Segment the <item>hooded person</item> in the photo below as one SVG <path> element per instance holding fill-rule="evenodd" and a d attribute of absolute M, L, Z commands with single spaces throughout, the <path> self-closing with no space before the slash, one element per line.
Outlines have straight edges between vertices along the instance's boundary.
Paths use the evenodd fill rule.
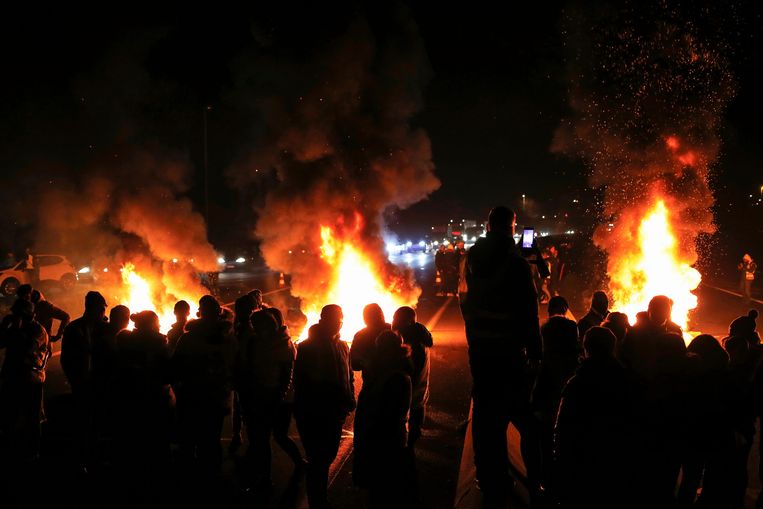
<path fill-rule="evenodd" d="M 257 311 L 251 315 L 251 330 L 247 337 L 239 339 L 239 346 L 236 361 L 236 388 L 240 398 L 242 412 L 249 439 L 249 447 L 247 454 L 254 472 L 254 486 L 268 488 L 271 484 L 271 470 L 272 456 L 270 441 L 276 419 L 277 412 L 291 384 L 296 349 L 288 337 L 284 338 L 278 323 L 272 314 L 265 311 Z"/>
<path fill-rule="evenodd" d="M 191 310 L 188 302 L 184 300 L 177 301 L 173 308 L 173 313 L 176 319 L 167 334 L 167 341 L 170 354 L 174 353 L 177 343 L 182 335 L 185 331 L 185 327 L 188 322 Z"/>
<path fill-rule="evenodd" d="M 181 336 L 171 361 L 173 387 L 177 400 L 178 431 L 182 456 L 189 461 L 195 457 L 209 474 L 219 473 L 222 459 L 220 440 L 224 420 L 231 410 L 230 406 L 236 345 L 232 329 L 232 323 L 222 318 L 220 305 L 213 295 L 204 295 L 199 302 L 199 318 L 187 324 L 187 332 Z"/>
<path fill-rule="evenodd" d="M 43 415 L 43 386 L 46 379 L 46 368 L 50 352 L 48 335 L 42 325 L 34 320 L 34 306 L 30 301 L 17 299 L 11 308 L 11 313 L 5 317 L 0 325 L 0 350 L 5 349 L 5 354 L 0 375 L 0 436 L 10 462 L 7 466 L 18 466 L 19 462 L 31 462 L 37 460 L 39 456 L 41 430 L 40 426 Z"/>
<path fill-rule="evenodd" d="M 322 309 L 319 323 L 310 327 L 307 339 L 299 344 L 294 370 L 295 405 L 294 410 L 298 430 L 308 459 L 306 487 L 310 508 L 328 507 L 327 491 L 329 468 L 338 452 L 343 426 L 348 415 L 355 408 L 354 379 L 350 359 L 350 350 L 346 343 L 340 339 L 343 317 L 342 308 L 331 303 Z"/>
<path fill-rule="evenodd" d="M 378 304 L 373 303 L 365 306 L 363 312 L 363 317 L 366 327 L 357 332 L 353 339 L 351 350 L 351 358 L 353 370 L 362 372 L 363 382 L 365 383 L 371 376 L 369 368 L 372 362 L 376 346 L 376 339 L 383 332 L 391 329 L 391 325 L 385 321 L 384 312 Z"/>
<path fill-rule="evenodd" d="M 372 507 L 376 508 L 401 507 L 411 507 L 413 500 L 411 491 L 413 475 L 409 468 L 409 456 L 406 451 L 408 446 L 408 429 L 407 424 L 411 403 L 412 386 L 410 374 L 410 346 L 404 344 L 400 335 L 392 331 L 383 331 L 376 340 L 376 352 L 372 361 L 374 377 L 365 383 L 359 395 L 354 425 L 354 437 L 355 453 L 353 471 L 353 479 L 357 485 L 368 488 Z"/>

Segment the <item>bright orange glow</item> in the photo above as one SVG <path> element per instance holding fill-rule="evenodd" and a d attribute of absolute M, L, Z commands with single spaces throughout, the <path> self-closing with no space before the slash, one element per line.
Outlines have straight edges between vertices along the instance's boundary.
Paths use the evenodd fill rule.
<path fill-rule="evenodd" d="M 166 333 L 176 321 L 173 311 L 176 296 L 164 295 L 158 295 L 154 288 L 164 288 L 161 284 L 151 284 L 148 277 L 140 276 L 133 263 L 126 263 L 121 270 L 122 282 L 126 293 L 119 302 L 128 307 L 132 313 L 148 310 L 154 310 L 159 317 L 161 332 Z M 196 315 L 198 298 L 190 295 L 181 296 L 176 300 L 185 299 L 191 306 L 191 318 Z M 133 323 L 131 322 L 129 328 L 132 329 Z"/>
<path fill-rule="evenodd" d="M 676 136 L 671 136 L 666 139 L 666 143 L 669 148 L 675 150 L 679 148 L 679 142 Z"/>
<path fill-rule="evenodd" d="M 648 211 L 639 224 L 635 248 L 631 255 L 624 253 L 610 261 L 610 288 L 613 294 L 614 302 L 613 309 L 626 313 L 633 324 L 637 312 L 646 310 L 652 297 L 659 295 L 666 295 L 674 301 L 672 319 L 676 323 L 687 331 L 689 311 L 697 307 L 697 297 L 691 292 L 697 288 L 701 280 L 701 274 L 691 266 L 691 260 L 682 259 L 679 253 L 676 236 L 671 225 L 671 217 L 664 201 L 658 200 Z"/>
<path fill-rule="evenodd" d="M 363 309 L 367 304 L 376 303 L 380 305 L 388 322 L 391 321 L 394 311 L 401 306 L 415 306 L 418 294 L 405 298 L 394 288 L 394 284 L 384 284 L 371 259 L 353 245 L 351 241 L 338 239 L 330 227 L 321 226 L 321 257 L 331 268 L 331 278 L 327 285 L 327 289 L 320 301 L 314 300 L 303 302 L 303 312 L 307 317 L 307 325 L 300 335 L 300 339 L 307 338 L 307 329 L 319 320 L 321 308 L 327 304 L 337 304 L 343 308 L 344 322 L 341 334 L 344 341 L 351 341 L 354 334 L 365 326 L 363 322 Z"/>

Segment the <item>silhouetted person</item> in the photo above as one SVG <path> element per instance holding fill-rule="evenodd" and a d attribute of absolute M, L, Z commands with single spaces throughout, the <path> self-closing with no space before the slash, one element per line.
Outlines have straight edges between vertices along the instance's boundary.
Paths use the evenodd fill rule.
<path fill-rule="evenodd" d="M 374 377 L 365 383 L 360 393 L 354 426 L 355 460 L 354 469 L 362 473 L 355 479 L 360 481 L 360 485 L 368 488 L 372 508 L 413 507 L 415 496 L 411 491 L 412 485 L 407 452 L 408 438 L 407 422 L 411 401 L 412 388 L 410 374 L 409 346 L 403 344 L 402 338 L 396 332 L 384 331 L 376 339 L 376 353 L 372 361 Z"/>
<path fill-rule="evenodd" d="M 440 281 L 436 289 L 438 294 L 445 294 L 444 274 L 445 270 L 444 257 L 446 248 L 444 244 L 441 244 L 435 253 L 434 257 L 435 267 L 440 277 Z"/>
<path fill-rule="evenodd" d="M 688 396 L 688 421 L 692 424 L 684 429 L 686 444 L 683 454 L 681 481 L 678 492 L 679 507 L 693 507 L 698 489 L 702 484 L 702 493 L 697 502 L 701 507 L 722 507 L 728 495 L 728 476 L 729 460 L 734 448 L 734 434 L 728 414 L 727 402 L 729 383 L 729 356 L 715 337 L 704 334 L 695 337 L 687 347 L 690 363 L 689 379 L 691 386 Z"/>
<path fill-rule="evenodd" d="M 407 305 L 396 310 L 393 317 L 392 329 L 402 337 L 404 344 L 410 348 L 412 367 L 411 375 L 412 393 L 410 408 L 408 445 L 412 449 L 422 434 L 422 428 L 425 418 L 429 394 L 430 359 L 429 350 L 433 345 L 432 335 L 424 325 L 418 322 L 415 310 Z"/>
<path fill-rule="evenodd" d="M 33 290 L 31 294 L 31 301 L 34 305 L 35 313 L 35 321 L 41 324 L 46 331 L 49 337 L 51 342 L 57 341 L 61 338 L 66 327 L 70 321 L 70 315 L 50 302 L 45 299 L 39 290 Z M 59 325 L 55 335 L 52 334 L 53 320 L 59 320 Z"/>
<path fill-rule="evenodd" d="M 233 330 L 237 345 L 246 340 L 252 333 L 252 325 L 251 320 L 253 312 L 259 307 L 253 291 L 236 299 L 234 306 L 234 311 Z M 243 418 L 239 393 L 234 386 L 231 421 L 232 433 L 231 442 L 229 448 L 231 452 L 237 451 L 241 446 L 243 439 L 242 428 L 243 422 Z"/>
<path fill-rule="evenodd" d="M 197 458 L 203 471 L 209 474 L 219 473 L 222 456 L 220 440 L 224 418 L 230 413 L 233 366 L 236 350 L 231 323 L 221 318 L 221 308 L 217 300 L 211 295 L 206 295 L 199 300 L 199 318 L 187 324 L 187 332 L 181 336 L 172 359 L 173 385 L 177 399 L 178 427 L 181 453 L 188 461 Z"/>
<path fill-rule="evenodd" d="M 289 381 L 288 387 L 283 398 L 276 409 L 273 425 L 273 439 L 287 454 L 295 465 L 295 473 L 298 474 L 305 468 L 305 462 L 299 449 L 295 442 L 289 436 L 289 432 L 294 409 L 294 397 L 293 368 L 292 371 L 292 377 Z M 287 343 L 287 347 L 296 355 L 296 348 L 290 336 L 288 328 L 284 323 L 283 315 L 279 309 L 274 307 L 263 307 L 263 311 L 273 316 L 278 326 L 278 337 L 277 341 Z"/>
<path fill-rule="evenodd" d="M 740 337 L 732 336 L 724 340 L 723 345 L 729 356 L 729 381 L 725 397 L 725 406 L 734 436 L 733 448 L 727 468 L 729 481 L 728 492 L 728 507 L 732 509 L 740 509 L 744 507 L 748 482 L 748 460 L 755 432 L 756 407 L 761 401 L 760 394 L 755 394 L 753 378 L 748 368 L 749 364 L 750 348 L 748 341 Z"/>
<path fill-rule="evenodd" d="M 621 359 L 622 346 L 626 336 L 630 328 L 629 318 L 626 314 L 619 312 L 610 312 L 600 326 L 607 328 L 613 332 L 617 340 L 615 351 L 616 358 Z"/>
<path fill-rule="evenodd" d="M 94 412 L 93 416 L 97 435 L 96 440 L 113 437 L 115 403 L 114 399 L 115 379 L 117 368 L 117 336 L 129 326 L 130 320 L 130 309 L 123 305 L 118 305 L 111 308 L 109 312 L 109 321 L 105 324 L 101 333 L 92 337 L 91 346 L 91 359 Z"/>
<path fill-rule="evenodd" d="M 288 337 L 284 338 L 273 315 L 264 311 L 258 311 L 251 315 L 251 331 L 246 338 L 240 338 L 236 364 L 236 388 L 240 397 L 241 406 L 249 440 L 248 459 L 254 474 L 254 488 L 269 490 L 271 486 L 271 468 L 272 458 L 270 440 L 273 430 L 277 410 L 284 398 L 291 382 L 296 350 Z"/>
<path fill-rule="evenodd" d="M 34 320 L 34 305 L 28 301 L 19 299 L 14 302 L 10 314 L 5 317 L 0 325 L 0 350 L 6 350 L 0 376 L 0 445 L 2 452 L 0 461 L 9 462 L 4 467 L 18 468 L 39 458 L 43 396 L 43 386 L 46 379 L 46 367 L 50 352 L 48 336 L 43 326 Z"/>
<path fill-rule="evenodd" d="M 254 311 L 261 310 L 268 307 L 270 307 L 264 303 L 263 296 L 263 292 L 259 289 L 253 289 L 247 294 L 253 299 L 254 305 Z"/>
<path fill-rule="evenodd" d="M 579 337 L 583 337 L 588 329 L 594 326 L 600 326 L 604 321 L 609 313 L 609 301 L 605 292 L 601 291 L 595 291 L 592 297 L 590 309 L 586 315 L 578 321 Z"/>
<path fill-rule="evenodd" d="M 173 354 L 177 346 L 177 342 L 184 333 L 191 312 L 189 303 L 184 300 L 179 300 L 174 306 L 173 311 L 176 321 L 171 327 L 167 334 L 168 347 L 170 354 Z"/>
<path fill-rule="evenodd" d="M 541 327 L 543 354 L 538 377 L 532 396 L 532 406 L 537 419 L 538 433 L 538 444 L 542 458 L 542 483 L 547 492 L 553 492 L 555 478 L 553 466 L 553 432 L 563 388 L 574 374 L 582 351 L 578 338 L 578 327 L 576 323 L 565 316 L 570 308 L 565 298 L 558 296 L 553 296 L 548 303 L 549 318 Z"/>
<path fill-rule="evenodd" d="M 736 336 L 746 339 L 750 347 L 750 358 L 749 360 L 752 364 L 751 369 L 755 369 L 760 362 L 763 355 L 763 346 L 761 346 L 760 336 L 756 330 L 756 320 L 759 312 L 755 309 L 750 309 L 747 315 L 741 316 L 732 321 L 729 327 L 729 336 Z"/>
<path fill-rule="evenodd" d="M 170 359 L 166 338 L 160 331 L 159 317 L 152 311 L 143 311 L 130 316 L 135 325 L 134 331 L 124 330 L 119 333 L 116 339 L 115 399 L 116 419 L 115 437 L 118 455 L 123 471 L 119 474 L 136 483 L 134 489 L 142 495 L 149 494 L 160 486 L 153 486 L 152 481 L 157 475 L 161 476 L 169 458 L 170 387 Z"/>
<path fill-rule="evenodd" d="M 737 268 L 740 273 L 740 289 L 742 293 L 745 304 L 749 304 L 751 297 L 751 289 L 755 278 L 755 274 L 757 270 L 757 265 L 756 263 L 749 254 L 745 254 L 742 259 Z"/>
<path fill-rule="evenodd" d="M 351 351 L 351 358 L 353 371 L 362 371 L 363 383 L 367 382 L 371 375 L 369 367 L 372 362 L 375 351 L 377 338 L 383 331 L 391 329 L 391 325 L 386 323 L 383 311 L 379 305 L 374 303 L 364 307 L 363 313 L 363 317 L 366 327 L 355 334 L 352 344 Z"/>
<path fill-rule="evenodd" d="M 86 472 L 88 465 L 92 459 L 94 441 L 97 436 L 94 419 L 94 408 L 95 388 L 93 378 L 95 368 L 93 348 L 106 331 L 105 313 L 107 305 L 103 296 L 99 292 L 89 291 L 85 298 L 85 309 L 83 316 L 71 322 L 64 331 L 60 359 L 62 368 L 72 391 L 75 409 L 75 430 L 80 468 Z"/>
<path fill-rule="evenodd" d="M 319 323 L 310 327 L 307 340 L 299 344 L 294 373 L 295 399 L 295 415 L 298 429 L 308 459 L 307 476 L 307 492 L 310 509 L 329 507 L 327 489 L 329 468 L 337 453 L 346 416 L 355 408 L 354 387 L 349 348 L 339 337 L 343 321 L 342 309 L 336 305 L 327 305 L 322 309 Z"/>
<path fill-rule="evenodd" d="M 533 282 L 529 263 L 520 256 L 513 239 L 516 218 L 513 211 L 505 207 L 496 207 L 490 213 L 488 221 L 488 233 L 468 251 L 465 272 L 467 290 L 462 299 L 461 306 L 465 326 L 473 384 L 472 436 L 474 445 L 476 473 L 487 507 L 499 507 L 504 503 L 511 481 L 507 448 L 507 429 L 512 421 L 522 434 L 528 432 L 532 417 L 530 406 L 530 390 L 532 381 L 528 378 L 528 356 L 531 364 L 538 364 L 541 356 L 541 343 L 539 326 L 537 293 Z M 538 477 L 539 459 L 528 440 L 523 440 L 521 444 L 524 459 L 527 466 L 531 492 L 537 493 L 540 487 Z"/>
<path fill-rule="evenodd" d="M 646 316 L 641 315 L 642 320 L 632 327 L 627 334 L 623 343 L 622 360 L 625 366 L 633 370 L 635 374 L 646 380 L 651 380 L 654 376 L 659 357 L 658 352 L 661 346 L 658 341 L 666 334 L 671 334 L 681 337 L 682 333 L 681 328 L 671 321 L 672 302 L 667 296 L 657 296 L 651 299 Z M 682 339 L 681 344 L 685 346 Z"/>
<path fill-rule="evenodd" d="M 584 340 L 585 358 L 574 377 L 570 379 L 563 392 L 555 430 L 555 448 L 559 471 L 558 480 L 558 495 L 563 507 L 575 508 L 636 507 L 632 502 L 631 488 L 642 489 L 631 479 L 630 464 L 632 460 L 631 429 L 631 391 L 627 372 L 614 358 L 615 336 L 609 329 L 594 326 L 587 331 Z"/>
<path fill-rule="evenodd" d="M 22 300 L 31 301 L 33 290 L 32 285 L 28 284 L 22 284 L 17 288 L 16 293 L 17 298 Z"/>
<path fill-rule="evenodd" d="M 443 270 L 442 277 L 444 290 L 446 295 L 456 295 L 458 286 L 459 264 L 459 256 L 452 244 L 449 244 L 443 254 L 442 261 Z"/>

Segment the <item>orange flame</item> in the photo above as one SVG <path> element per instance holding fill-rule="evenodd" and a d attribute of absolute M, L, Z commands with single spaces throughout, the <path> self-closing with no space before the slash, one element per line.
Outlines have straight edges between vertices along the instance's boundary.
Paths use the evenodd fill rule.
<path fill-rule="evenodd" d="M 365 326 L 363 319 L 363 309 L 367 304 L 376 303 L 383 309 L 386 319 L 390 321 L 395 310 L 402 306 L 415 306 L 418 294 L 405 297 L 395 288 L 394 282 L 385 285 L 374 266 L 374 262 L 349 240 L 340 240 L 329 226 L 321 226 L 321 257 L 331 268 L 330 280 L 321 301 L 314 300 L 303 304 L 303 312 L 307 317 L 307 325 L 301 334 L 299 339 L 306 339 L 308 327 L 318 322 L 322 306 L 326 304 L 337 304 L 343 308 L 344 324 L 342 330 L 342 340 L 351 341 L 353 335 Z"/>
<path fill-rule="evenodd" d="M 176 321 L 173 310 L 175 295 L 160 295 L 153 289 L 164 287 L 160 284 L 151 284 L 147 278 L 138 274 L 134 264 L 127 262 L 121 270 L 122 281 L 126 294 L 120 300 L 121 304 L 127 306 L 132 313 L 148 310 L 154 310 L 159 317 L 161 331 L 166 333 Z M 185 295 L 178 298 L 188 301 L 191 306 L 191 317 L 195 316 L 197 309 L 197 298 L 190 295 Z M 134 327 L 131 321 L 130 328 Z"/>
<path fill-rule="evenodd" d="M 691 292 L 698 287 L 701 280 L 701 274 L 691 266 L 693 261 L 683 258 L 679 253 L 677 240 L 672 227 L 670 213 L 664 201 L 659 199 L 648 211 L 639 224 L 637 236 L 635 240 L 636 250 L 629 255 L 623 254 L 610 262 L 610 286 L 614 300 L 614 309 L 626 313 L 633 324 L 637 312 L 646 310 L 650 299 L 657 295 L 666 295 L 674 301 L 672 320 L 687 331 L 689 311 L 697 307 L 697 297 Z"/>

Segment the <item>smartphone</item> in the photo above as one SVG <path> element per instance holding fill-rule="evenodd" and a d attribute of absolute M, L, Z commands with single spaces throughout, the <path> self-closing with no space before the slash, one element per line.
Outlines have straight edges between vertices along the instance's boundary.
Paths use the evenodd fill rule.
<path fill-rule="evenodd" d="M 525 227 L 522 232 L 521 245 L 522 249 L 530 249 L 533 247 L 534 239 L 534 228 Z"/>

